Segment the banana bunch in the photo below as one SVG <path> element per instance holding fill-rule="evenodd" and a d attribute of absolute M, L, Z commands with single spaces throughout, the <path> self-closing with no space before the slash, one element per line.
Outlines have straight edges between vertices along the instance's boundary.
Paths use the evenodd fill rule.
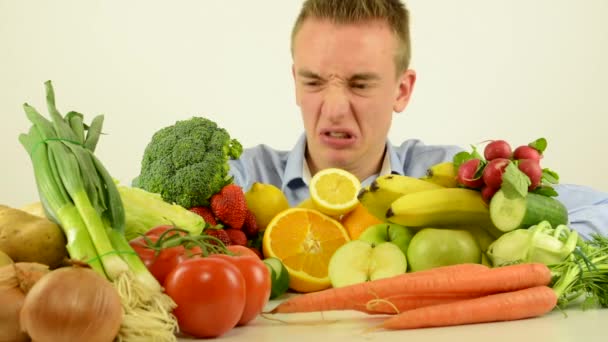
<path fill-rule="evenodd" d="M 387 221 L 411 227 L 435 227 L 477 225 L 485 225 L 490 223 L 490 219 L 488 206 L 483 200 L 479 191 L 462 188 L 443 188 L 421 192 L 406 194 L 393 201 L 385 216 Z"/>
<path fill-rule="evenodd" d="M 436 164 L 430 167 L 427 171 L 426 175 L 420 179 L 446 187 L 453 188 L 458 187 L 457 176 L 457 170 L 452 162 L 441 162 L 443 163 Z"/>
<path fill-rule="evenodd" d="M 374 215 L 382 220 L 399 224 L 410 227 L 443 227 L 466 226 L 492 226 L 488 206 L 483 200 L 479 191 L 456 187 L 452 182 L 443 182 L 450 187 L 441 185 L 434 181 L 401 175 L 387 175 L 379 177 L 369 186 L 362 189 L 358 196 L 359 201 Z M 444 172 L 433 172 L 432 178 L 438 180 L 439 175 L 445 175 L 444 180 L 451 179 L 449 175 L 449 168 L 454 169 L 452 164 L 443 163 L 437 165 L 436 170 L 448 170 Z"/>
<path fill-rule="evenodd" d="M 405 194 L 411 194 L 424 191 L 441 189 L 445 188 L 443 186 L 412 177 L 395 174 L 390 174 L 377 177 L 369 186 L 361 189 L 358 195 L 359 202 L 368 209 L 369 212 L 383 221 L 387 220 L 386 214 L 392 203 Z"/>

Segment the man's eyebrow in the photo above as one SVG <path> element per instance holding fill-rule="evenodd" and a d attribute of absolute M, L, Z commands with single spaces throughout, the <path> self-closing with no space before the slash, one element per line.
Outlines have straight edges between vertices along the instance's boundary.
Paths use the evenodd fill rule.
<path fill-rule="evenodd" d="M 297 74 L 302 77 L 308 78 L 321 79 L 320 75 L 317 74 L 309 70 L 303 69 L 302 70 L 298 70 Z"/>
<path fill-rule="evenodd" d="M 374 73 L 361 73 L 357 74 L 354 74 L 354 75 L 350 77 L 350 81 L 371 81 L 380 80 L 380 76 L 378 74 Z"/>
<path fill-rule="evenodd" d="M 380 80 L 381 77 L 375 73 L 370 72 L 366 73 L 359 73 L 352 75 L 349 79 L 350 82 L 357 81 L 373 81 Z M 297 74 L 302 77 L 306 78 L 317 79 L 322 79 L 321 76 L 309 70 L 305 69 L 300 69 L 302 70 L 298 70 Z"/>

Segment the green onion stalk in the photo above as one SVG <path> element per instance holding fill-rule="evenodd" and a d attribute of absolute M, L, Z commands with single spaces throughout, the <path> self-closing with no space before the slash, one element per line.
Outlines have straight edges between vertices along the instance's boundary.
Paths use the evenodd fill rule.
<path fill-rule="evenodd" d="M 121 341 L 176 341 L 177 321 L 171 313 L 176 304 L 164 293 L 161 286 L 148 270 L 129 244 L 124 235 L 125 217 L 123 204 L 115 183 L 107 170 L 94 154 L 103 127 L 103 115 L 96 116 L 89 125 L 84 125 L 82 113 L 70 112 L 63 117 L 56 108 L 53 87 L 49 80 L 45 84 L 47 107 L 52 120 L 44 117 L 31 106 L 24 104 L 25 113 L 32 125 L 28 133 L 20 134 L 19 140 L 30 156 L 40 200 L 48 217 L 60 225 L 66 236 L 68 253 L 72 259 L 84 262 L 111 281 L 121 297 L 123 310 L 123 321 L 117 339 Z"/>
<path fill-rule="evenodd" d="M 583 309 L 600 308 L 604 308 L 608 307 L 608 238 L 595 233 L 588 242 L 580 238 L 577 246 L 572 254 L 563 262 L 549 266 L 553 274 L 553 278 L 552 287 L 558 297 L 558 306 L 563 308 L 575 303 L 580 303 Z"/>

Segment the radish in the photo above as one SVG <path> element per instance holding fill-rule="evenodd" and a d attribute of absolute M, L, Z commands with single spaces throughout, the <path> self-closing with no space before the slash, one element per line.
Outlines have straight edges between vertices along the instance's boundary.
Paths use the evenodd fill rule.
<path fill-rule="evenodd" d="M 517 147 L 513 153 L 513 159 L 519 160 L 524 159 L 530 159 L 538 161 L 542 158 L 542 156 L 540 152 L 534 148 L 526 145 L 522 145 L 522 146 Z"/>
<path fill-rule="evenodd" d="M 540 183 L 542 176 L 542 170 L 538 160 L 530 159 L 521 159 L 518 163 L 518 168 L 525 174 L 529 177 L 531 183 L 528 189 L 530 191 L 535 189 Z"/>
<path fill-rule="evenodd" d="M 481 165 L 481 159 L 475 158 L 462 163 L 458 169 L 457 179 L 459 183 L 467 187 L 475 189 L 480 189 L 483 185 L 483 179 L 476 175 Z"/>
<path fill-rule="evenodd" d="M 494 140 L 487 145 L 484 150 L 484 155 L 485 159 L 489 161 L 493 160 L 497 158 L 501 158 L 510 159 L 512 151 L 511 147 L 507 141 L 503 140 Z"/>
<path fill-rule="evenodd" d="M 481 194 L 482 198 L 486 203 L 490 203 L 490 201 L 494 195 L 500 188 L 496 188 L 485 185 L 481 189 Z"/>
<path fill-rule="evenodd" d="M 506 167 L 511 161 L 506 158 L 497 158 L 490 161 L 486 166 L 483 172 L 482 178 L 485 184 L 490 187 L 495 188 L 500 188 L 502 183 L 503 174 Z"/>

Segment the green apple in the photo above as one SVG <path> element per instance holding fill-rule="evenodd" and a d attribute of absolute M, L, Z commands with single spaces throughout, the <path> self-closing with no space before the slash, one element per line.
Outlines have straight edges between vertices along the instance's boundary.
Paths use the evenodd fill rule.
<path fill-rule="evenodd" d="M 340 287 L 393 276 L 406 272 L 407 266 L 406 258 L 398 246 L 390 242 L 386 242 L 375 245 L 359 240 L 353 240 L 344 244 L 335 251 L 330 260 L 328 268 L 328 274 L 333 287 Z"/>
<path fill-rule="evenodd" d="M 381 224 L 376 224 L 369 227 L 359 236 L 358 240 L 366 241 L 374 245 L 377 245 L 384 242 L 391 242 L 399 247 L 404 254 L 407 255 L 407 250 L 411 240 L 414 235 L 410 229 L 401 225 L 393 223 L 379 223 Z"/>
<path fill-rule="evenodd" d="M 468 226 L 462 228 L 470 231 L 475 238 L 480 248 L 483 252 L 487 251 L 488 247 L 496 240 L 488 231 L 486 228 L 477 226 Z"/>
<path fill-rule="evenodd" d="M 466 263 L 481 263 L 482 252 L 473 234 L 469 230 L 447 229 L 425 228 L 417 232 L 413 237 L 410 243 L 407 253 L 407 259 L 412 272 L 443 266 Z"/>

